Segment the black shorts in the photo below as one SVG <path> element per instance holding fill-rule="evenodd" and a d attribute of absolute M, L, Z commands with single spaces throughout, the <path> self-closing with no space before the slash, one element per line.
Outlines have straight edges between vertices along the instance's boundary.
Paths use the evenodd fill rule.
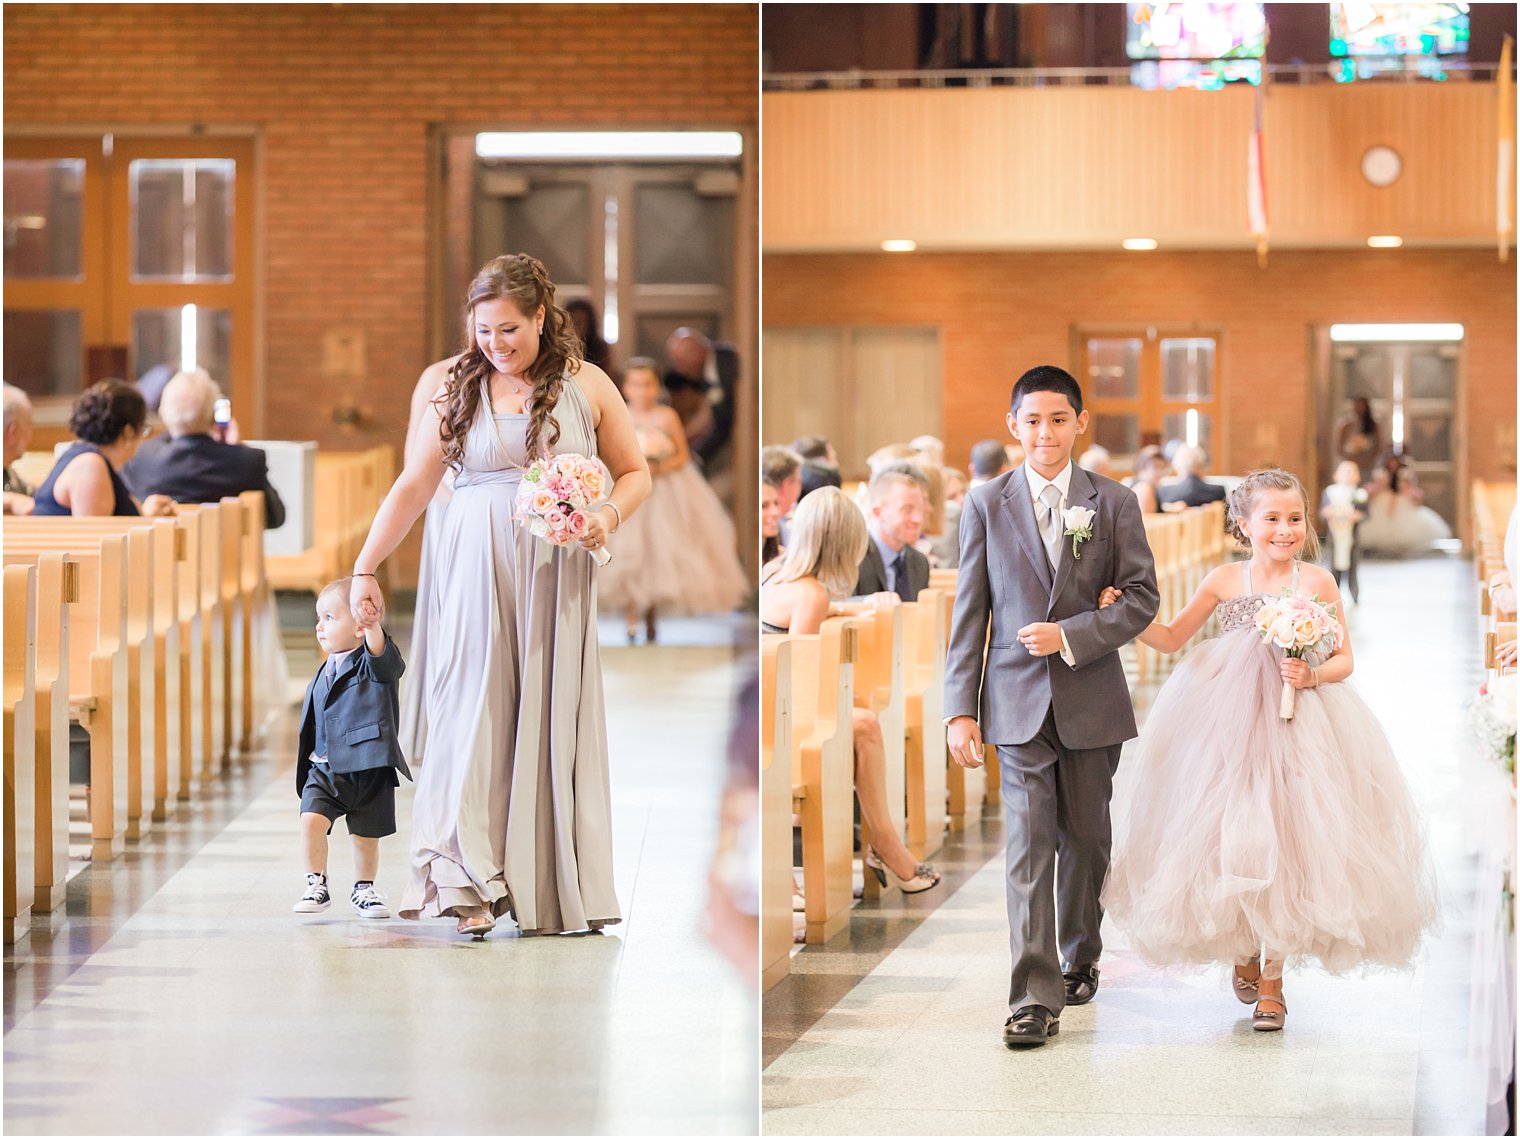
<path fill-rule="evenodd" d="M 351 773 L 332 772 L 327 765 L 311 763 L 301 797 L 301 812 L 321 814 L 329 820 L 328 834 L 337 818 L 346 818 L 349 833 L 360 837 L 381 838 L 396 833 L 394 791 L 400 782 L 395 769 L 390 767 L 369 769 Z"/>

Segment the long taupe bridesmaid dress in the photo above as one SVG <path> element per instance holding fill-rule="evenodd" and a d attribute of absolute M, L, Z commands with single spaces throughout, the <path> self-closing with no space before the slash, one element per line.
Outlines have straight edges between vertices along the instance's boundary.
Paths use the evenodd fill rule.
<path fill-rule="evenodd" d="M 509 912 L 525 935 L 601 928 L 621 920 L 613 882 L 607 740 L 596 629 L 595 563 L 580 546 L 554 547 L 512 522 L 512 505 L 521 475 L 528 415 L 493 414 L 484 384 L 480 410 L 470 429 L 452 500 L 427 526 L 436 529 L 425 622 L 426 759 L 418 777 L 412 817 L 412 871 L 400 911 L 402 918 L 446 916 L 459 906 L 486 905 L 496 916 Z M 561 433 L 553 453 L 597 454 L 590 403 L 569 374 L 553 413 Z"/>

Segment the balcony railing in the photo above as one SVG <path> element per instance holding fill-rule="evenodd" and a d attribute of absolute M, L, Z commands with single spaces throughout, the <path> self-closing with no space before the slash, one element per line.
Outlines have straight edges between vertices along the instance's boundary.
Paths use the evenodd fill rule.
<path fill-rule="evenodd" d="M 762 76 L 764 91 L 848 90 L 1019 87 L 1135 86 L 1131 66 L 1102 68 L 1017 68 L 817 72 L 813 73 L 773 73 Z M 1440 62 L 1420 57 L 1439 68 L 1439 75 L 1432 75 L 1415 67 L 1387 71 L 1388 61 L 1382 57 L 1358 57 L 1317 64 L 1273 64 L 1266 66 L 1268 82 L 1300 85 L 1344 82 L 1340 75 L 1348 62 L 1357 65 L 1357 80 L 1362 82 L 1425 83 L 1441 81 L 1494 81 L 1500 66 L 1496 63 Z"/>

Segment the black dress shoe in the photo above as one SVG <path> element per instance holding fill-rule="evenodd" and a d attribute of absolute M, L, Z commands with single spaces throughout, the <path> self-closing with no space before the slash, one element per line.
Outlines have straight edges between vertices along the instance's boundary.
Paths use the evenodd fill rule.
<path fill-rule="evenodd" d="M 1095 964 L 1063 972 L 1067 1001 L 1068 1005 L 1080 1005 L 1090 1002 L 1095 996 L 1099 986 L 1099 969 Z"/>
<path fill-rule="evenodd" d="M 1043 1005 L 1028 1005 L 1020 1008 L 1006 1021 L 1003 1031 L 1003 1041 L 1008 1048 L 1032 1047 L 1044 1044 L 1047 1039 L 1056 1035 L 1059 1030 L 1059 1018 Z"/>

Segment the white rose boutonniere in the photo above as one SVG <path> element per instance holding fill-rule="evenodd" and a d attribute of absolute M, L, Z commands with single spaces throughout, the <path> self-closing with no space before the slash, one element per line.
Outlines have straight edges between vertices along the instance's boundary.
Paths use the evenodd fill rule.
<path fill-rule="evenodd" d="M 1093 536 L 1092 525 L 1095 514 L 1095 510 L 1074 506 L 1065 509 L 1062 516 L 1065 527 L 1065 535 L 1072 537 L 1073 559 L 1080 559 L 1080 544 Z"/>

